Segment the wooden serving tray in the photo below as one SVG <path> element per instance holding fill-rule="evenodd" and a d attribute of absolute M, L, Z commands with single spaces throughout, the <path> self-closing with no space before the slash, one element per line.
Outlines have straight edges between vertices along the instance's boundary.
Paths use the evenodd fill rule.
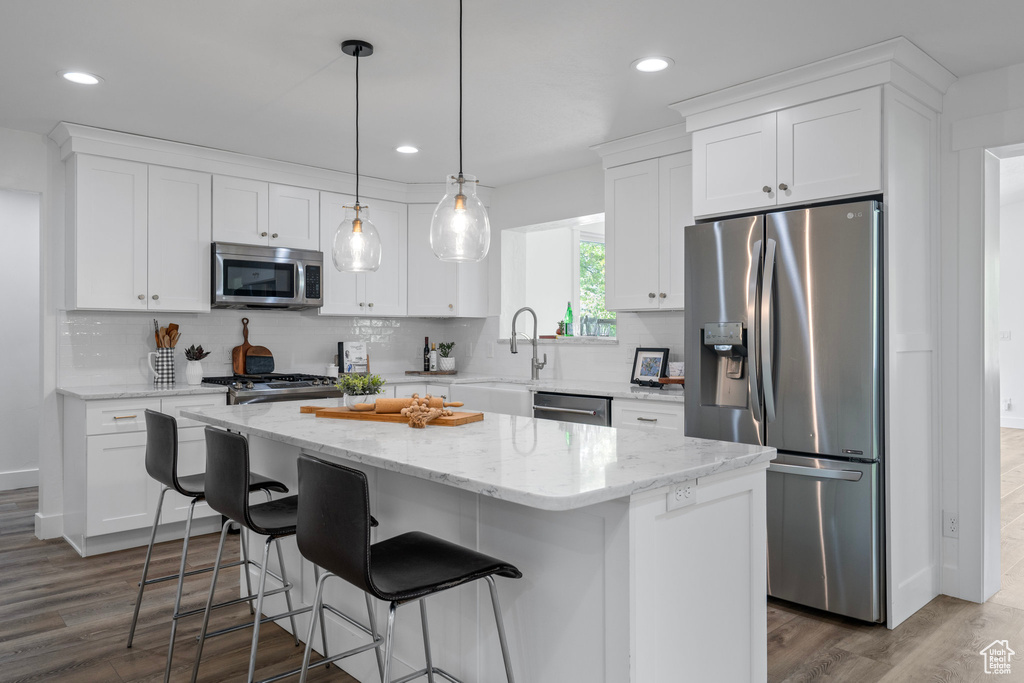
<path fill-rule="evenodd" d="M 685 381 L 684 377 L 663 377 L 659 379 L 659 383 L 664 384 L 677 384 L 684 385 Z"/>
<path fill-rule="evenodd" d="M 457 375 L 457 370 L 445 371 L 424 371 L 408 370 L 404 372 L 407 375 L 414 376 L 423 376 L 446 375 Z"/>
<path fill-rule="evenodd" d="M 409 418 L 398 413 L 391 413 L 379 414 L 374 411 L 354 411 L 346 407 L 332 407 L 328 408 L 313 406 L 300 406 L 300 413 L 313 414 L 317 417 L 327 418 L 385 422 L 408 424 Z M 438 425 L 443 426 L 456 426 L 484 420 L 484 414 L 480 412 L 455 412 L 451 417 L 439 417 L 429 422 L 428 426 Z"/>

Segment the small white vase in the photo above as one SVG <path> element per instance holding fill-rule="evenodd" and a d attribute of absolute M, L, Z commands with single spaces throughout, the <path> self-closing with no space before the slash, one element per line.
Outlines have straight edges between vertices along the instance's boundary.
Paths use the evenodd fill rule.
<path fill-rule="evenodd" d="M 351 408 L 357 404 L 375 404 L 376 399 L 376 395 L 372 394 L 358 394 L 360 395 L 345 394 L 344 397 L 346 407 Z"/>
<path fill-rule="evenodd" d="M 185 370 L 186 381 L 188 385 L 197 385 L 201 384 L 203 377 L 203 369 L 200 361 L 193 361 L 191 360 L 187 362 Z"/>
<path fill-rule="evenodd" d="M 455 370 L 455 357 L 440 357 L 438 360 L 438 366 L 440 371 L 446 372 L 450 372 Z"/>

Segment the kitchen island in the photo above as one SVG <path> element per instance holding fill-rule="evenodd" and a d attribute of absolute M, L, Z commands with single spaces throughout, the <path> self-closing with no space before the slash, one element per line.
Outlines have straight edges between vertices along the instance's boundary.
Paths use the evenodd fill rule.
<path fill-rule="evenodd" d="M 299 402 L 208 407 L 182 415 L 248 435 L 254 470 L 294 485 L 298 452 L 361 468 L 369 477 L 372 511 L 381 523 L 374 541 L 412 530 L 422 530 L 510 561 L 523 570 L 523 580 L 498 582 L 517 680 L 535 683 L 594 682 L 765 681 L 766 675 L 765 531 L 765 469 L 775 449 L 494 414 L 479 422 L 456 427 L 410 428 L 404 425 L 319 418 L 299 412 Z M 499 647 L 485 589 L 472 585 L 430 599 L 434 660 L 465 681 L 504 681 Z M 396 628 L 396 675 L 403 675 L 422 665 L 422 643 L 415 609 L 400 610 Z M 287 569 L 302 603 L 313 602 L 313 571 L 289 538 L 285 543 Z M 328 598 L 351 615 L 362 614 L 362 597 L 340 580 L 328 584 Z M 360 681 L 379 680 L 373 655 L 365 654 L 341 663 Z M 356 632 L 327 616 L 331 648 L 346 648 L 360 640 Z M 339 405 L 333 398 L 302 404 Z M 272 600 L 267 611 L 284 608 Z"/>

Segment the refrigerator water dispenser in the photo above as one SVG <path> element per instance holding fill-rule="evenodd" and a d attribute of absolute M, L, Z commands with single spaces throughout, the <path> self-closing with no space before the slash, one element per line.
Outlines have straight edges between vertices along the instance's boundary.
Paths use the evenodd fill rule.
<path fill-rule="evenodd" d="M 743 408 L 747 406 L 747 384 L 744 380 L 747 362 L 746 333 L 742 323 L 736 322 L 705 323 L 702 329 L 703 342 L 700 367 L 703 405 L 711 405 Z"/>

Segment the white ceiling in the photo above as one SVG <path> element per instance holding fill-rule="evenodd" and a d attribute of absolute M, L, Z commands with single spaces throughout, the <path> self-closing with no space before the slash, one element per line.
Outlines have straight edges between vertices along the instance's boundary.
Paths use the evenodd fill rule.
<path fill-rule="evenodd" d="M 376 53 L 361 63 L 362 173 L 405 182 L 438 182 L 457 168 L 457 0 L 0 0 L 0 126 L 46 134 L 62 120 L 350 172 L 354 170 L 354 59 L 340 52 L 339 41 L 357 37 L 375 44 Z M 732 0 L 724 2 L 681 0 L 465 0 L 465 171 L 494 186 L 598 162 L 591 145 L 680 122 L 667 104 L 903 35 L 959 77 L 1024 60 L 1024 1 L 862 0 L 855 2 Z M 642 74 L 629 68 L 634 59 L 651 54 L 671 56 L 676 66 L 662 73 Z M 96 88 L 71 85 L 54 74 L 70 68 L 100 74 L 106 81 Z M 398 155 L 393 147 L 406 142 L 422 149 L 417 156 Z"/>

